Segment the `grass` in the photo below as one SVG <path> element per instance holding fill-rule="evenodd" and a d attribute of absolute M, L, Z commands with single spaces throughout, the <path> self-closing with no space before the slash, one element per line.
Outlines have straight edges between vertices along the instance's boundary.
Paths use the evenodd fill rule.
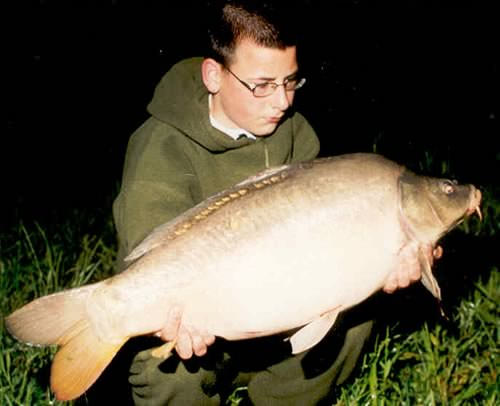
<path fill-rule="evenodd" d="M 498 363 L 500 355 L 498 345 L 500 334 L 498 315 L 498 307 L 500 299 L 500 276 L 498 269 L 494 269 L 487 281 L 477 283 L 471 296 L 462 300 L 453 318 L 457 331 L 452 331 L 440 324 L 430 327 L 426 323 L 418 330 L 409 335 L 398 333 L 396 327 L 387 327 L 385 334 L 379 333 L 373 351 L 365 355 L 360 374 L 352 384 L 341 388 L 338 405 L 381 405 L 388 404 L 411 405 L 496 405 L 499 401 Z"/>
<path fill-rule="evenodd" d="M 443 290 L 444 302 L 450 321 L 429 315 L 437 312 L 422 303 L 432 303 L 431 299 L 415 287 L 391 296 L 392 304 L 379 322 L 371 343 L 356 372 L 347 383 L 337 389 L 337 405 L 495 405 L 500 403 L 498 370 L 500 327 L 498 312 L 500 296 L 500 277 L 497 254 L 500 219 L 500 204 L 495 198 L 495 190 L 483 190 L 485 197 L 483 207 L 485 218 L 481 225 L 475 220 L 465 222 L 445 243 L 445 256 L 438 265 L 438 276 Z M 35 223 L 17 225 L 0 235 L 0 316 L 4 316 L 25 303 L 39 296 L 104 278 L 112 272 L 115 250 L 112 226 L 110 220 L 89 220 L 88 216 L 77 213 L 56 224 L 50 222 L 42 226 Z M 4 324 L 0 322 L 0 405 L 61 405 L 48 390 L 48 381 L 50 362 L 55 350 L 51 348 L 32 348 L 16 342 L 5 330 Z M 238 388 L 228 401 L 235 406 L 246 396 L 244 388 Z"/>
<path fill-rule="evenodd" d="M 60 224 L 49 234 L 36 223 L 28 227 L 22 223 L 0 237 L 0 315 L 2 319 L 0 326 L 0 405 L 53 405 L 64 404 L 56 401 L 48 389 L 48 380 L 50 361 L 55 352 L 54 348 L 40 348 L 30 347 L 17 342 L 6 332 L 3 322 L 3 317 L 27 302 L 37 297 L 104 278 L 112 272 L 115 250 L 112 244 L 108 243 L 103 236 L 85 234 L 77 236 L 71 229 L 71 221 L 67 224 Z"/>

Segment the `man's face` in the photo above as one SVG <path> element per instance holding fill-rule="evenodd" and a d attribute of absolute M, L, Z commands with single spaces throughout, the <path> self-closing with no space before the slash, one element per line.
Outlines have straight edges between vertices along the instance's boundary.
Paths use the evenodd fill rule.
<path fill-rule="evenodd" d="M 218 122 L 230 128 L 242 128 L 257 136 L 263 136 L 271 134 L 276 128 L 286 110 L 291 106 L 294 96 L 294 91 L 286 91 L 283 86 L 279 86 L 271 95 L 264 97 L 255 97 L 252 92 L 241 83 L 228 70 L 222 68 L 219 92 L 213 95 L 212 114 Z M 267 82 L 283 83 L 286 79 L 294 77 L 298 69 L 295 47 L 289 47 L 284 50 L 262 47 L 249 40 L 243 40 L 237 45 L 232 64 L 228 68 L 241 80 L 251 85 Z"/>

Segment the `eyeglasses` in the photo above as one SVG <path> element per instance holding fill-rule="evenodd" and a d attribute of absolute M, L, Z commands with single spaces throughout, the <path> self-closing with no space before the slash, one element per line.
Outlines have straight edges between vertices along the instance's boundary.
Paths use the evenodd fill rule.
<path fill-rule="evenodd" d="M 273 82 L 267 82 L 256 84 L 251 84 L 247 83 L 242 80 L 228 68 L 226 66 L 225 69 L 229 72 L 243 85 L 252 92 L 255 97 L 265 97 L 271 95 L 279 86 L 283 86 L 286 91 L 294 91 L 302 87 L 306 81 L 305 77 L 300 79 L 296 78 L 286 79 L 280 84 Z"/>

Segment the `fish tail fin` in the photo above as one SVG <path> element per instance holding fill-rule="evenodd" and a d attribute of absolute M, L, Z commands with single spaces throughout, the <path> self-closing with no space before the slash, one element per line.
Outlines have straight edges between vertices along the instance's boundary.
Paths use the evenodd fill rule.
<path fill-rule="evenodd" d="M 75 399 L 84 393 L 98 378 L 125 342 L 127 338 L 115 343 L 105 342 L 99 339 L 92 328 L 86 320 L 82 320 L 66 333 L 67 342 L 59 349 L 53 361 L 51 371 L 51 389 L 55 394 L 57 399 L 62 401 Z"/>
<path fill-rule="evenodd" d="M 68 340 L 67 333 L 69 331 L 82 320 L 87 319 L 86 306 L 86 300 L 98 284 L 94 284 L 57 293 L 42 297 L 27 304 L 14 312 L 5 319 L 5 325 L 10 334 L 20 341 L 33 345 L 40 346 L 57 344 L 62 345 Z"/>
<path fill-rule="evenodd" d="M 39 298 L 27 304 L 14 312 L 5 319 L 5 325 L 10 334 L 20 341 L 36 346 L 51 345 L 61 345 L 53 361 L 51 375 L 51 387 L 59 400 L 69 400 L 78 397 L 93 384 L 127 339 L 112 343 L 101 341 L 96 334 L 87 314 L 87 299 L 99 284 L 94 284 L 57 293 Z"/>

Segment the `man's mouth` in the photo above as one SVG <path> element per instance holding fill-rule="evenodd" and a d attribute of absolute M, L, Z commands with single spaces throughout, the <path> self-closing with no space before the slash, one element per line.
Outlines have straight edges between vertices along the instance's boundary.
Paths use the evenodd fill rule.
<path fill-rule="evenodd" d="M 271 117 L 267 120 L 270 122 L 275 123 L 279 123 L 277 122 L 281 121 L 282 116 L 278 116 L 280 117 Z"/>

